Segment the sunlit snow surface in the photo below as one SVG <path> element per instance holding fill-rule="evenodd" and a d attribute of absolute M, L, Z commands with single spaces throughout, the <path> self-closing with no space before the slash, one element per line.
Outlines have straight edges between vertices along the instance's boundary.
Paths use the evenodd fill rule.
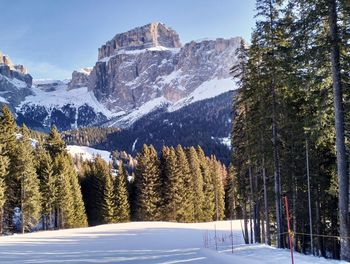
<path fill-rule="evenodd" d="M 59 108 L 69 104 L 77 107 L 81 106 L 85 104 L 93 108 L 96 112 L 100 112 L 109 118 L 115 115 L 106 108 L 100 103 L 97 100 L 92 91 L 88 91 L 88 87 L 84 87 L 68 90 L 66 83 L 61 82 L 55 90 L 51 91 L 45 91 L 35 86 L 30 89 L 34 92 L 34 95 L 28 96 L 26 98 L 17 109 L 20 110 L 22 106 L 27 104 L 32 105 L 38 105 L 43 106 L 48 109 L 51 109 L 55 107 Z M 39 83 L 44 85 L 44 80 Z M 45 82 L 50 83 L 50 79 Z M 35 82 L 38 83 L 39 81 Z"/>
<path fill-rule="evenodd" d="M 68 145 L 67 148 L 68 153 L 73 157 L 80 157 L 84 160 L 91 160 L 95 158 L 97 156 L 99 156 L 107 162 L 108 162 L 112 161 L 111 157 L 111 153 L 107 151 L 103 150 L 99 150 L 94 148 L 91 148 L 86 146 Z"/>
<path fill-rule="evenodd" d="M 215 223 L 185 224 L 158 222 L 138 222 L 123 224 L 102 225 L 96 227 L 55 231 L 50 231 L 4 237 L 0 237 L 0 263 L 98 263 L 157 264 L 192 263 L 213 264 L 248 264 L 257 263 L 261 264 L 284 263 L 290 263 L 289 250 L 281 250 L 261 245 L 254 245 L 250 246 L 242 245 L 240 222 L 236 220 L 233 224 L 234 234 L 234 251 L 232 255 L 230 245 L 219 247 L 217 252 L 212 243 L 209 249 L 204 247 L 204 239 L 206 232 L 213 236 Z M 323 263 L 334 264 L 340 262 L 296 254 L 295 259 L 295 264 Z M 218 222 L 216 225 L 218 237 L 230 234 L 230 222 Z"/>

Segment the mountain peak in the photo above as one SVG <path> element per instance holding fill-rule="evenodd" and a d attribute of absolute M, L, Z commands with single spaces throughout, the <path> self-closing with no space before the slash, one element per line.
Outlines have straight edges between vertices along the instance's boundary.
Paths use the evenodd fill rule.
<path fill-rule="evenodd" d="M 98 60 L 114 55 L 118 50 L 124 49 L 125 50 L 140 50 L 154 47 L 161 46 L 168 48 L 180 48 L 181 46 L 180 40 L 178 35 L 175 31 L 168 27 L 164 24 L 159 22 L 153 22 L 143 26 L 138 27 L 126 32 L 118 34 L 99 49 Z"/>

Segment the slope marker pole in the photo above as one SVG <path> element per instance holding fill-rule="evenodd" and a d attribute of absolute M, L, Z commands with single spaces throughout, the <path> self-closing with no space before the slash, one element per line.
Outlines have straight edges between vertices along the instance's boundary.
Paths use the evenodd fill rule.
<path fill-rule="evenodd" d="M 287 219 L 288 231 L 289 239 L 289 243 L 291 258 L 292 264 L 294 264 L 293 247 L 293 236 L 292 232 L 290 228 L 290 218 L 288 204 L 288 199 L 286 195 L 284 198 L 285 202 L 285 206 Z"/>

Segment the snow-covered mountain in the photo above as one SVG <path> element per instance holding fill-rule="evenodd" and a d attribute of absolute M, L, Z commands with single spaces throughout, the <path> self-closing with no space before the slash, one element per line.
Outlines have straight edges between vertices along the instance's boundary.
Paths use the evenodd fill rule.
<path fill-rule="evenodd" d="M 13 65 L 8 57 L 0 54 L 0 103 L 8 103 L 16 113 L 19 124 L 24 122 L 30 126 L 38 129 L 47 130 L 53 123 L 61 130 L 67 130 L 79 127 L 98 125 L 127 128 L 142 117 L 159 109 L 169 112 L 175 111 L 194 102 L 214 97 L 221 94 L 234 89 L 235 85 L 230 76 L 228 69 L 237 62 L 235 53 L 240 43 L 241 38 L 222 39 L 193 41 L 184 45 L 180 44 L 178 33 L 161 23 L 153 23 L 122 33 L 118 34 L 99 49 L 98 60 L 93 68 L 86 68 L 72 73 L 72 79 L 64 81 L 54 80 L 33 80 L 22 65 Z"/>

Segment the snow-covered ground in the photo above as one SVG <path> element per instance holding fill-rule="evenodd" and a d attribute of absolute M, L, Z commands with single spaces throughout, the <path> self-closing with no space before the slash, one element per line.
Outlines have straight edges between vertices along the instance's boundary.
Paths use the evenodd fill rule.
<path fill-rule="evenodd" d="M 183 107 L 195 102 L 204 100 L 212 98 L 229 91 L 232 91 L 236 89 L 235 84 L 231 77 L 226 79 L 214 79 L 204 82 L 195 90 L 186 97 L 178 101 L 167 109 L 171 112 L 175 111 Z"/>
<path fill-rule="evenodd" d="M 95 227 L 55 231 L 49 231 L 3 237 L 0 238 L 0 263 L 91 263 L 166 264 L 184 263 L 205 264 L 248 264 L 257 263 L 261 264 L 290 263 L 289 251 L 276 249 L 262 245 L 242 245 L 240 221 L 233 221 L 234 239 L 234 252 L 231 252 L 230 239 L 225 241 L 226 246 L 219 245 L 217 252 L 213 243 L 209 243 L 210 247 L 206 249 L 205 245 L 208 237 L 213 238 L 215 225 L 217 232 L 217 237 L 227 237 L 230 233 L 230 221 L 214 223 L 186 224 L 158 222 L 137 222 L 122 224 L 103 225 Z M 296 264 L 322 263 L 335 264 L 341 262 L 296 254 L 295 259 Z"/>
<path fill-rule="evenodd" d="M 47 110 L 51 109 L 55 107 L 60 108 L 68 104 L 72 106 L 76 106 L 77 108 L 85 104 L 93 108 L 97 113 L 100 112 L 108 118 L 115 116 L 115 114 L 110 111 L 102 104 L 98 101 L 92 91 L 88 91 L 88 87 L 82 87 L 70 90 L 69 90 L 66 82 L 56 81 L 57 87 L 53 90 L 46 91 L 37 86 L 46 84 L 55 83 L 51 80 L 36 80 L 34 84 L 36 84 L 30 89 L 33 91 L 34 95 L 27 96 L 25 100 L 16 108 L 19 110 L 25 105 L 37 105 L 44 106 Z"/>
<path fill-rule="evenodd" d="M 67 148 L 68 153 L 72 156 L 74 157 L 79 156 L 77 157 L 82 157 L 83 160 L 91 160 L 97 156 L 98 155 L 107 162 L 108 162 L 112 161 L 110 152 L 104 150 L 100 150 L 93 148 L 85 146 L 72 145 L 68 145 Z"/>

